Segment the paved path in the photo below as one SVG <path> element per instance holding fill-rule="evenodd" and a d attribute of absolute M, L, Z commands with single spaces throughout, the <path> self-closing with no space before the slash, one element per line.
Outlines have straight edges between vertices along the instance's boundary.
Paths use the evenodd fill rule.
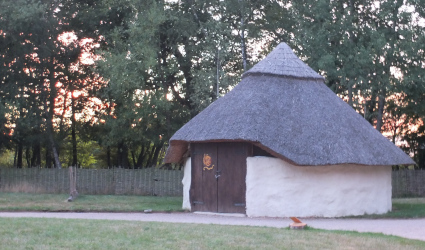
<path fill-rule="evenodd" d="M 286 218 L 253 218 L 233 216 L 213 215 L 186 213 L 74 213 L 62 212 L 58 213 L 52 212 L 0 212 L 0 217 L 25 217 L 48 218 L 81 219 L 121 220 L 136 221 L 149 221 L 162 222 L 185 223 L 236 225 L 261 226 L 282 228 L 288 226 L 292 221 Z M 412 239 L 417 239 L 425 241 L 425 218 L 419 219 L 328 219 L 306 218 L 301 220 L 314 228 L 334 230 L 345 230 L 363 232 L 375 232 L 399 236 Z"/>

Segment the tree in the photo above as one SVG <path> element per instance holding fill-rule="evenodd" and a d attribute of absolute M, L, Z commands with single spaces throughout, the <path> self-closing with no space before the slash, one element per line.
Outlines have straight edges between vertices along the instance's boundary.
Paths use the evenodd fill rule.
<path fill-rule="evenodd" d="M 71 92 L 71 107 L 72 113 L 71 122 L 72 133 L 75 140 L 75 113 L 78 106 L 75 102 L 74 92 L 81 91 L 81 84 L 85 83 L 90 71 L 79 63 L 80 58 L 83 48 L 78 42 L 68 42 L 63 39 L 63 35 L 71 32 L 76 27 L 70 27 L 69 21 L 74 13 L 65 13 L 65 5 L 73 3 L 70 1 L 20 1 L 12 3 L 5 1 L 1 2 L 1 15 L 2 39 L 0 45 L 2 49 L 2 66 L 1 70 L 3 74 L 1 89 L 2 97 L 6 106 L 11 111 L 8 115 L 9 124 L 16 125 L 11 139 L 16 145 L 16 166 L 23 167 L 23 151 L 26 146 L 26 158 L 29 166 L 41 165 L 41 145 L 46 144 L 46 166 L 50 167 L 52 157 L 56 168 L 61 168 L 61 163 L 59 159 L 60 143 L 66 136 L 64 129 L 67 94 Z M 59 102 L 60 98 L 64 102 Z"/>
<path fill-rule="evenodd" d="M 249 64 L 249 46 L 253 47 L 255 40 L 259 38 L 266 24 L 261 19 L 264 15 L 264 7 L 271 9 L 279 4 L 266 1 L 252 2 L 231 1 L 227 2 L 217 1 L 186 1 L 176 2 L 156 1 L 127 1 L 124 14 L 122 8 L 109 3 L 107 12 L 122 17 L 114 29 L 104 31 L 102 35 L 111 46 L 105 47 L 102 54 L 104 61 L 100 61 L 97 67 L 101 75 L 108 79 L 108 84 L 101 92 L 100 98 L 110 107 L 104 118 L 106 124 L 101 124 L 102 130 L 108 135 L 103 140 L 104 145 L 110 148 L 117 147 L 116 165 L 131 166 L 141 167 L 141 162 L 148 166 L 155 162 L 164 144 L 178 128 L 217 98 L 238 82 L 240 76 Z M 127 158 L 131 154 L 132 162 Z M 257 24 L 261 24 L 261 28 L 257 28 Z"/>
<path fill-rule="evenodd" d="M 415 2 L 392 1 L 334 1 L 317 0 L 293 3 L 294 16 L 299 16 L 297 28 L 294 33 L 294 46 L 302 57 L 306 58 L 309 65 L 326 76 L 327 83 L 336 93 L 347 97 L 348 103 L 365 116 L 380 132 L 383 125 L 382 118 L 385 112 L 385 101 L 396 93 L 406 91 L 407 74 L 411 71 L 415 60 L 411 60 L 418 57 L 414 53 L 418 42 L 420 42 L 423 36 L 417 29 L 418 24 L 413 21 L 415 14 L 408 6 L 417 6 Z M 397 72 L 405 72 L 401 77 Z"/>
<path fill-rule="evenodd" d="M 3 0 L 1 3 L 1 24 L 3 36 L 2 49 L 2 97 L 9 111 L 8 118 L 8 123 L 15 125 L 12 141 L 16 144 L 16 149 L 15 162 L 18 167 L 22 167 L 23 153 L 24 145 L 27 144 L 31 145 L 33 141 L 40 138 L 29 138 L 30 132 L 41 131 L 42 109 L 45 103 L 38 93 L 45 91 L 43 79 L 47 79 L 46 72 L 42 69 L 43 59 L 40 60 L 37 56 L 38 54 L 43 55 L 47 50 L 48 45 L 41 43 L 39 35 L 42 33 L 42 25 L 49 21 L 44 17 L 46 6 L 37 2 L 29 2 L 27 5 L 22 2 L 12 4 Z"/>
<path fill-rule="evenodd" d="M 0 1 L 0 98 L 0 148 L 15 149 L 15 166 L 39 166 L 44 161 L 49 168 L 53 159 L 57 168 L 65 158 L 68 165 L 77 165 L 89 158 L 78 149 L 97 141 L 101 146 L 108 166 L 115 165 L 138 168 L 155 165 L 163 153 L 169 139 L 176 130 L 215 100 L 228 91 L 239 81 L 242 74 L 279 42 L 286 41 L 306 63 L 326 77 L 326 84 L 345 100 L 379 130 L 391 131 L 393 141 L 407 135 L 409 126 L 422 121 L 425 113 L 423 57 L 424 30 L 420 20 L 425 14 L 421 1 L 375 1 L 353 0 L 341 1 L 319 0 L 289 1 L 283 0 L 229 1 L 193 0 L 170 1 L 160 0 L 127 0 L 123 1 L 103 0 L 60 0 L 28 1 L 18 0 L 12 4 L 8 1 Z M 98 60 L 96 65 L 84 62 L 82 55 L 91 55 Z M 412 141 L 410 150 L 417 152 L 418 143 Z M 415 138 L 422 136 L 419 131 Z"/>

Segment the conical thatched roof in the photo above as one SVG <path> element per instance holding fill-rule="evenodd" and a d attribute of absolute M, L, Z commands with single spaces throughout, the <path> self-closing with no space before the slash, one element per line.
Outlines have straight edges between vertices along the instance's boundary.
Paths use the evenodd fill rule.
<path fill-rule="evenodd" d="M 299 165 L 324 165 L 343 164 L 382 165 L 415 164 L 407 155 L 372 127 L 367 121 L 336 95 L 324 84 L 324 79 L 299 59 L 286 44 L 282 43 L 264 59 L 244 74 L 241 82 L 231 91 L 223 97 L 217 100 L 177 131 L 170 140 L 170 145 L 165 158 L 165 162 L 180 162 L 188 147 L 191 142 L 226 141 L 247 141 L 264 149 L 273 155 Z"/>
<path fill-rule="evenodd" d="M 295 78 L 300 79 L 304 79 L 319 80 L 324 81 L 324 77 L 316 73 L 313 69 L 308 66 L 295 55 L 290 47 L 286 43 L 281 43 L 264 59 L 255 65 L 248 71 L 242 76 L 244 77 L 256 74 L 267 75 L 265 74 L 282 76 Z"/>

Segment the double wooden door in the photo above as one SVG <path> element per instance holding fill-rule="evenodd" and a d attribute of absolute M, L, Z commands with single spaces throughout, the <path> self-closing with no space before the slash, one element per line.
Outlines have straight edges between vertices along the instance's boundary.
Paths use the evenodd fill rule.
<path fill-rule="evenodd" d="M 246 158 L 251 154 L 252 146 L 247 143 L 236 143 L 225 142 L 221 143 L 191 143 L 192 172 L 192 181 L 191 185 L 190 196 L 192 211 L 203 211 L 225 213 L 245 213 L 245 201 L 246 185 L 245 181 L 246 175 Z"/>

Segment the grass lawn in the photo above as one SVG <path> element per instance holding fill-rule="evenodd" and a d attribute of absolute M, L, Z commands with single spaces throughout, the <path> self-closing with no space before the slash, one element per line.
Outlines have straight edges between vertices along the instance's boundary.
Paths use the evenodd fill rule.
<path fill-rule="evenodd" d="M 61 194 L 38 194 L 16 193 L 0 193 L 0 211 L 75 211 L 82 212 L 86 211 L 111 212 L 140 212 L 150 208 L 154 211 L 164 211 L 168 212 L 177 211 L 181 211 L 182 197 L 162 197 L 140 196 L 110 195 L 80 195 L 77 199 L 72 202 L 66 202 L 67 195 Z M 393 199 L 393 211 L 382 215 L 373 215 L 357 216 L 355 217 L 374 218 L 425 218 L 425 198 L 401 198 L 397 199 Z"/>
<path fill-rule="evenodd" d="M 0 249 L 375 249 L 425 249 L 425 242 L 380 234 L 317 230 L 318 229 L 297 230 L 257 227 L 190 224 L 94 220 L 27 218 L 0 218 Z M 105 211 L 116 212 L 120 211 L 139 212 L 149 208 L 155 211 L 181 211 L 182 197 L 113 196 L 109 195 L 82 195 L 72 202 L 66 202 L 67 195 L 11 193 L 0 193 L 0 211 Z M 385 215 L 373 216 L 377 218 L 410 218 L 425 217 L 425 198 L 416 198 L 414 199 L 393 199 L 393 211 Z"/>
<path fill-rule="evenodd" d="M 425 249 L 425 242 L 380 234 L 317 230 L 316 229 L 296 230 L 260 227 L 188 224 L 148 222 L 55 219 L 25 218 L 0 218 L 0 243 L 1 249 L 372 249 L 376 250 L 383 249 Z"/>
<path fill-rule="evenodd" d="M 71 211 L 88 212 L 99 211 L 106 212 L 138 212 L 143 211 L 146 209 L 151 209 L 154 211 L 181 211 L 182 201 L 182 197 L 165 197 L 143 196 L 107 195 L 81 195 L 72 202 L 67 202 L 68 196 L 63 194 L 38 194 L 16 193 L 0 193 L 0 211 Z"/>
<path fill-rule="evenodd" d="M 380 215 L 374 215 L 356 216 L 356 218 L 360 217 L 369 218 L 425 218 L 425 198 L 397 198 L 392 200 L 392 211 L 388 213 Z"/>
<path fill-rule="evenodd" d="M 424 218 L 425 216 L 425 198 L 401 198 L 399 199 L 393 199 L 393 207 L 391 212 L 384 215 L 382 216 L 387 216 L 390 218 Z"/>

